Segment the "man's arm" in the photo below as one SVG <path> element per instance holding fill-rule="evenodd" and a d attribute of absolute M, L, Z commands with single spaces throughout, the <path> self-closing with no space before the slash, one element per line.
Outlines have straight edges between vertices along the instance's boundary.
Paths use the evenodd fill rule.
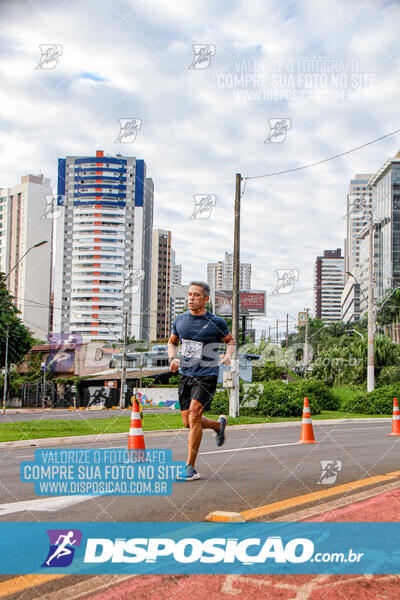
<path fill-rule="evenodd" d="M 176 372 L 179 368 L 179 359 L 176 358 L 177 350 L 178 352 L 179 338 L 177 334 L 171 334 L 168 343 L 168 360 L 170 365 L 171 371 Z"/>
<path fill-rule="evenodd" d="M 220 356 L 220 359 L 219 364 L 224 364 L 228 366 L 230 363 L 235 351 L 236 343 L 231 333 L 229 333 L 226 337 L 222 338 L 222 340 L 226 345 L 226 353 Z"/>

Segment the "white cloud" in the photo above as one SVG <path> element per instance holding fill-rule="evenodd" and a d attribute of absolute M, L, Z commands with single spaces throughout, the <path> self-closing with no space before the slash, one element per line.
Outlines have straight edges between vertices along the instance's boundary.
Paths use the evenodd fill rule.
<path fill-rule="evenodd" d="M 56 184 L 57 158 L 70 154 L 88 154 L 100 149 L 144 158 L 155 183 L 155 226 L 172 230 L 173 243 L 186 280 L 206 275 L 206 263 L 223 258 L 224 251 L 232 251 L 234 186 L 235 172 L 247 176 L 292 168 L 342 152 L 397 128 L 395 109 L 398 97 L 397 69 L 399 57 L 397 22 L 400 10 L 397 3 L 351 1 L 327 5 L 318 0 L 286 7 L 277 1 L 268 1 L 196 4 L 181 1 L 137 2 L 120 0 L 80 3 L 75 1 L 59 4 L 38 1 L 28 6 L 24 3 L 4 3 L 0 100 L 3 106 L 0 139 L 2 147 L 3 185 L 14 185 L 25 172 L 44 172 Z M 276 284 L 276 268 L 298 268 L 301 275 L 296 289 L 312 288 L 314 259 L 326 248 L 343 247 L 346 186 L 354 173 L 374 171 L 400 147 L 398 136 L 313 169 L 249 182 L 242 203 L 241 247 L 243 260 L 253 263 L 253 287 L 271 291 Z M 263 101 L 238 103 L 231 88 L 218 86 L 217 74 L 237 73 L 237 59 L 294 61 L 314 58 L 360 61 L 360 72 L 375 75 L 375 85 L 363 91 L 358 102 L 345 102 L 338 97 L 332 102 Z M 312 305 L 312 291 L 271 299 L 269 321 Z M 217 194 L 217 205 L 208 221 L 189 220 L 196 192 Z M 267 120 L 275 116 L 292 118 L 292 128 L 283 144 L 266 144 Z M 64 51 L 55 70 L 43 71 L 35 69 L 40 56 L 39 43 L 61 43 Z M 119 117 L 139 117 L 143 124 L 134 144 L 115 144 Z M 195 42 L 216 44 L 216 54 L 207 70 L 189 70 Z M 323 88 L 318 80 L 311 90 Z"/>

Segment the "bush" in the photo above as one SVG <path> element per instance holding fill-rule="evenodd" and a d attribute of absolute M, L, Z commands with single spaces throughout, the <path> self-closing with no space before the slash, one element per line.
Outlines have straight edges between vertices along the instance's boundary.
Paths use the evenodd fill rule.
<path fill-rule="evenodd" d="M 343 403 L 343 410 L 350 413 L 371 414 L 392 414 L 393 404 L 393 398 L 395 397 L 400 398 L 400 384 L 394 384 L 380 387 L 369 393 L 365 393 L 362 397 L 349 399 Z"/>
<path fill-rule="evenodd" d="M 339 405 L 339 410 L 342 409 L 347 401 L 351 400 L 355 401 L 361 399 L 365 394 L 365 389 L 357 386 L 345 385 L 347 386 L 336 386 L 331 389 L 332 393 L 334 397 L 337 401 Z"/>
<path fill-rule="evenodd" d="M 322 381 L 315 379 L 305 379 L 307 380 L 293 382 L 300 387 L 299 388 L 304 396 L 307 396 L 310 400 L 313 399 L 318 402 L 322 410 L 338 410 L 340 407 L 340 401 L 333 393 L 331 388 Z"/>
<path fill-rule="evenodd" d="M 312 392 L 312 385 L 305 385 L 310 382 L 291 382 L 287 384 L 279 381 L 269 381 L 264 384 L 264 391 L 263 396 L 256 408 L 256 414 L 281 417 L 302 416 L 304 401 L 304 397 L 308 396 L 310 404 L 311 414 L 319 414 L 321 411 L 321 405 L 317 393 Z"/>
<path fill-rule="evenodd" d="M 229 400 L 227 391 L 224 389 L 216 390 L 212 403 L 208 412 L 215 414 L 229 414 Z"/>
<path fill-rule="evenodd" d="M 267 362 L 267 363 L 261 366 L 254 365 L 253 370 L 253 382 L 261 382 L 269 380 L 275 380 L 284 378 L 286 375 L 287 369 L 281 366 L 271 362 Z"/>
<path fill-rule="evenodd" d="M 239 402 L 239 411 L 241 416 L 288 417 L 301 417 L 303 409 L 304 397 L 308 393 L 310 404 L 311 414 L 314 415 L 321 413 L 321 405 L 319 397 L 324 397 L 324 391 L 321 385 L 313 386 L 313 382 L 292 382 L 288 384 L 281 381 L 270 380 L 262 383 L 256 383 L 250 387 L 244 388 L 242 382 L 240 387 Z M 229 404 L 228 395 L 226 390 L 216 392 L 209 411 L 214 414 L 222 413 L 226 414 L 229 410 Z"/>
<path fill-rule="evenodd" d="M 392 365 L 393 366 L 387 366 L 382 368 L 377 378 L 377 384 L 380 386 L 387 386 L 395 383 L 400 381 L 400 367 Z"/>

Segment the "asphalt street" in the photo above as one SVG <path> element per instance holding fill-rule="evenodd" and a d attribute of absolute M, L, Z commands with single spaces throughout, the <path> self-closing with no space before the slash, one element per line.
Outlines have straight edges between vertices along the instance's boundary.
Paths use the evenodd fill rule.
<path fill-rule="evenodd" d="M 383 474 L 399 469 L 400 438 L 386 436 L 391 430 L 391 423 L 377 420 L 373 422 L 313 423 L 317 444 L 297 444 L 300 434 L 300 426 L 286 425 L 271 428 L 227 429 L 227 440 L 222 449 L 217 449 L 212 433 L 205 431 L 197 467 L 203 478 L 192 482 L 175 482 L 171 496 L 111 496 L 56 498 L 47 499 L 35 496 L 32 484 L 20 482 L 20 462 L 34 459 L 34 448 L 0 449 L 0 521 L 14 521 L 203 521 L 208 513 L 217 510 L 238 512 L 329 487 L 320 483 L 321 471 L 320 460 L 342 462 L 335 485 Z M 147 436 L 146 448 L 171 448 L 175 460 L 186 460 L 187 431 L 183 430 L 166 435 Z M 126 448 L 126 443 L 119 440 L 106 443 L 109 448 Z M 92 448 L 106 447 L 104 443 L 86 444 Z M 83 448 L 83 443 L 61 447 Z"/>

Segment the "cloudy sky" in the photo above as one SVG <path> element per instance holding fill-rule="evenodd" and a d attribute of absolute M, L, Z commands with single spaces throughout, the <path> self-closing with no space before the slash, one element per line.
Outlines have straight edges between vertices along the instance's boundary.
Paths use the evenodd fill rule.
<path fill-rule="evenodd" d="M 341 153 L 399 128 L 398 116 L 400 43 L 398 32 L 400 5 L 397 1 L 324 1 L 287 2 L 275 0 L 190 2 L 183 0 L 2 1 L 1 6 L 1 106 L 2 186 L 15 185 L 23 174 L 40 172 L 51 178 L 55 192 L 57 159 L 66 155 L 92 155 L 96 149 L 143 158 L 155 185 L 155 227 L 171 230 L 177 262 L 182 264 L 184 281 L 206 276 L 206 263 L 222 259 L 225 251 L 232 251 L 235 172 L 246 178 L 293 168 Z M 388 157 L 394 156 L 400 147 L 399 134 L 351 154 L 320 166 L 288 174 L 248 180 L 242 200 L 241 258 L 253 266 L 252 288 L 268 290 L 268 318 L 257 325 L 261 329 L 299 311 L 312 306 L 313 271 L 315 259 L 324 249 L 343 248 L 345 201 L 349 180 L 357 173 L 375 172 Z M 300 275 L 293 294 L 271 295 L 277 283 L 276 269 L 297 269 Z M 141 119 L 141 127 L 133 143 L 116 143 L 120 118 Z M 192 218 L 195 194 L 216 195 L 216 203 L 208 219 Z M 38 68 L 42 44 L 58 44 L 61 54 L 54 68 Z M 283 121 L 288 134 L 272 137 L 269 119 Z M 208 46 L 209 59 L 197 61 L 192 45 Z"/>

